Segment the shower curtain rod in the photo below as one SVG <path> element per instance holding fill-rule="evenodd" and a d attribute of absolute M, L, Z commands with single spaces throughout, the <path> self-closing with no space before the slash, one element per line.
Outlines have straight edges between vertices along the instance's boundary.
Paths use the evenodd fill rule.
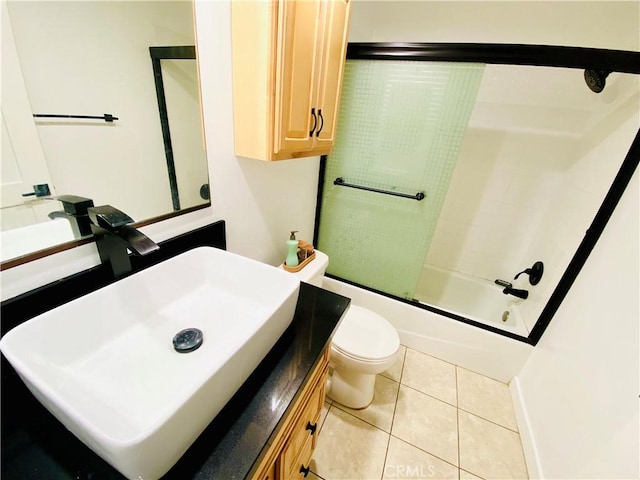
<path fill-rule="evenodd" d="M 422 43 L 400 42 L 393 43 L 380 42 L 376 43 L 348 43 L 346 59 L 437 61 L 454 62 L 464 62 L 512 65 L 521 65 L 603 70 L 613 72 L 640 74 L 640 52 L 594 48 L 562 46 L 515 44 L 457 43 Z"/>
<path fill-rule="evenodd" d="M 412 195 L 388 190 L 384 190 L 371 187 L 353 184 L 345 182 L 343 178 L 339 177 L 334 180 L 334 185 L 347 187 L 389 195 L 421 201 L 425 198 L 424 192 L 418 192 Z"/>

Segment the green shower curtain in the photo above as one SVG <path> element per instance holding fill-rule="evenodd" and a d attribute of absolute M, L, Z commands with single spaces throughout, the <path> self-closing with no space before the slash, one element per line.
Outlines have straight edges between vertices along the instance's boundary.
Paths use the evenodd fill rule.
<path fill-rule="evenodd" d="M 414 291 L 447 191 L 467 125 L 473 109 L 484 69 L 482 64 L 401 61 L 348 60 L 346 64 L 336 144 L 326 162 L 318 237 L 318 248 L 329 255 L 328 273 L 350 281 L 404 298 L 413 298 Z M 335 185 L 336 177 L 347 183 L 413 195 L 423 191 L 426 197 L 421 201 Z"/>

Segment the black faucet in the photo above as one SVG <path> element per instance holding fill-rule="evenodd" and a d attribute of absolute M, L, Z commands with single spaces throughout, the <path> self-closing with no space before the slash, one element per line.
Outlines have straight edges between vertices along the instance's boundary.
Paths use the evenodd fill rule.
<path fill-rule="evenodd" d="M 54 211 L 49 213 L 48 216 L 52 220 L 56 218 L 63 218 L 69 220 L 75 239 L 92 234 L 91 226 L 91 222 L 88 216 L 87 209 L 94 206 L 93 201 L 89 198 L 73 195 L 60 195 L 62 196 L 51 197 L 51 200 L 56 200 L 61 202 L 63 206 L 63 211 Z"/>
<path fill-rule="evenodd" d="M 109 205 L 88 208 L 88 215 L 91 222 L 91 230 L 95 237 L 98 250 L 102 263 L 109 263 L 116 278 L 120 277 L 132 271 L 128 250 L 137 256 L 145 255 L 159 249 L 158 245 L 138 230 L 129 224 L 134 223 L 133 219 L 123 212 Z"/>
<path fill-rule="evenodd" d="M 522 299 L 527 299 L 529 293 L 527 290 L 519 289 L 515 289 L 511 283 L 507 281 L 499 279 L 496 279 L 495 282 L 498 285 L 504 287 L 503 293 L 512 295 Z"/>
<path fill-rule="evenodd" d="M 527 299 L 529 294 L 530 293 L 526 290 L 522 289 L 517 289 L 510 287 L 505 287 L 503 291 L 504 294 L 509 294 L 522 299 Z"/>

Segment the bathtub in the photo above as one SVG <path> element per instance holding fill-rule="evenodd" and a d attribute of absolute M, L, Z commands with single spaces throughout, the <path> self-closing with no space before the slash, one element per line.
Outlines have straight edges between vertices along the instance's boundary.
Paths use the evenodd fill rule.
<path fill-rule="evenodd" d="M 526 337 L 528 332 L 519 307 L 524 300 L 502 293 L 503 288 L 490 281 L 464 274 L 429 265 L 425 265 L 419 278 L 414 297 L 420 302 L 478 322 Z"/>
<path fill-rule="evenodd" d="M 402 344 L 410 348 L 433 356 L 505 383 L 509 382 L 523 368 L 533 348 L 530 344 L 458 321 L 432 311 L 331 278 L 324 277 L 322 287 L 326 289 L 350 298 L 354 304 L 370 309 L 387 319 L 397 330 Z"/>

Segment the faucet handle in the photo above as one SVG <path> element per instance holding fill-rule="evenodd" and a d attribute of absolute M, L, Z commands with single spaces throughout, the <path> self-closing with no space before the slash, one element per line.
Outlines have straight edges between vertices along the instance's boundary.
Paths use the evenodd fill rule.
<path fill-rule="evenodd" d="M 518 273 L 514 278 L 514 280 L 518 278 L 522 273 L 529 275 L 529 283 L 532 285 L 537 285 L 541 279 L 544 271 L 544 266 L 542 261 L 538 261 L 530 268 L 528 268 L 523 271 Z"/>
<path fill-rule="evenodd" d="M 103 205 L 101 206 L 88 208 L 87 212 L 92 223 L 103 228 L 110 230 L 116 229 L 134 222 L 133 219 L 123 212 L 109 205 Z"/>

